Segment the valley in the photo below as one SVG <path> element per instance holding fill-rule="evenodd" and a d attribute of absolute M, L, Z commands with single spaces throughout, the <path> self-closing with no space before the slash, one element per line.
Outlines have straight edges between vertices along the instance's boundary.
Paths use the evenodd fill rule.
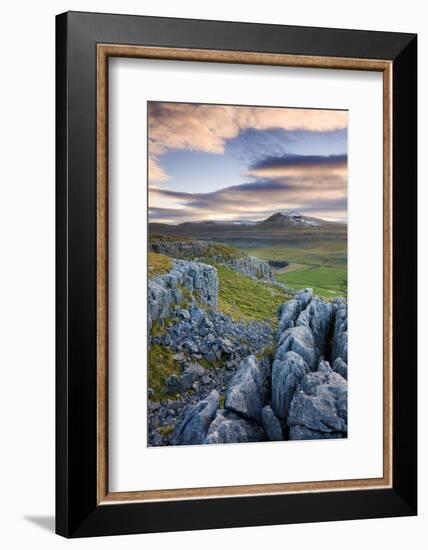
<path fill-rule="evenodd" d="M 347 295 L 347 225 L 339 223 L 305 217 L 289 211 L 273 215 L 261 222 L 220 222 L 197 222 L 172 225 L 151 223 L 148 227 L 152 238 L 187 240 L 202 240 L 226 246 L 263 261 L 269 262 L 273 268 L 276 281 L 283 284 L 293 292 L 309 286 L 314 289 L 315 294 L 327 298 L 342 297 Z"/>

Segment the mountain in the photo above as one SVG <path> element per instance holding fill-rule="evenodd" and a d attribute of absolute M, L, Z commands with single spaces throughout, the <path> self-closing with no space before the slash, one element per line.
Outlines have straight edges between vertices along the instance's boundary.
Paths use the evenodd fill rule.
<path fill-rule="evenodd" d="M 305 216 L 298 212 L 291 210 L 282 210 L 261 221 L 229 220 L 186 222 L 176 225 L 170 225 L 162 223 L 149 223 L 149 232 L 151 236 L 160 235 L 167 235 L 173 237 L 186 237 L 212 241 L 222 242 L 231 246 L 251 248 L 261 246 L 273 246 L 278 243 L 289 243 L 294 244 L 303 239 L 307 240 L 314 239 L 346 239 L 347 229 L 346 224 L 326 221 L 321 219 Z"/>
<path fill-rule="evenodd" d="M 326 224 L 326 222 L 317 218 L 307 217 L 293 210 L 286 210 L 274 214 L 265 220 L 259 223 L 260 227 L 278 228 L 301 227 L 320 227 Z"/>
<path fill-rule="evenodd" d="M 282 210 L 261 221 L 239 220 L 214 220 L 185 222 L 174 226 L 162 223 L 150 223 L 150 228 L 155 229 L 160 233 L 170 232 L 173 234 L 184 234 L 193 230 L 198 232 L 206 230 L 229 231 L 258 231 L 273 230 L 293 228 L 320 228 L 333 226 L 340 227 L 342 224 L 327 221 L 312 217 L 308 217 L 294 210 Z"/>

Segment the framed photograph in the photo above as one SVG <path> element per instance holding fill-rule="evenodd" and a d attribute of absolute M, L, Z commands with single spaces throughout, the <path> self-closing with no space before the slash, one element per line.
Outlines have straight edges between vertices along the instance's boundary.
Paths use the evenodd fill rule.
<path fill-rule="evenodd" d="M 416 143 L 417 37 L 409 34 L 70 12 L 57 16 L 57 150 L 57 304 L 56 515 L 58 535 L 76 537 L 415 515 L 417 511 L 416 294 Z"/>

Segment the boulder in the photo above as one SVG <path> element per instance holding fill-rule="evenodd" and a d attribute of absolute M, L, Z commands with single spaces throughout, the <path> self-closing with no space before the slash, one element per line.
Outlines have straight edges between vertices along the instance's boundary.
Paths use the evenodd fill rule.
<path fill-rule="evenodd" d="M 267 436 L 270 441 L 280 441 L 284 440 L 282 428 L 280 422 L 272 410 L 271 406 L 267 405 L 262 410 L 262 423 Z"/>
<path fill-rule="evenodd" d="M 315 349 L 315 341 L 311 329 L 303 325 L 292 327 L 282 333 L 279 339 L 279 346 L 276 353 L 275 358 L 281 361 L 285 360 L 285 354 L 289 351 L 293 351 L 301 356 L 311 370 L 315 370 L 317 357 Z"/>
<path fill-rule="evenodd" d="M 293 351 L 288 351 L 284 356 L 284 360 L 275 359 L 272 368 L 272 408 L 277 417 L 284 422 L 287 418 L 290 405 L 298 385 L 304 376 L 310 372 L 307 364 L 302 357 Z"/>
<path fill-rule="evenodd" d="M 318 357 L 324 357 L 325 355 L 328 336 L 331 324 L 333 311 L 332 304 L 318 299 L 312 299 L 308 306 L 300 314 L 296 322 L 296 326 L 300 326 L 302 325 L 308 327 L 312 332 Z"/>
<path fill-rule="evenodd" d="M 255 422 L 244 418 L 229 410 L 218 410 L 215 418 L 210 426 L 204 443 L 209 444 L 242 443 L 266 441 L 266 435 L 262 427 Z"/>
<path fill-rule="evenodd" d="M 241 362 L 238 369 L 230 381 L 226 392 L 225 407 L 247 418 L 261 422 L 261 413 L 262 409 L 266 403 L 268 394 L 268 387 L 269 369 L 267 365 L 258 361 L 255 356 L 250 355 Z"/>
<path fill-rule="evenodd" d="M 212 390 L 210 394 L 205 399 L 190 407 L 187 412 L 182 422 L 175 429 L 172 440 L 172 445 L 196 445 L 204 443 L 208 429 L 215 416 L 219 403 L 219 395 L 216 390 Z"/>
<path fill-rule="evenodd" d="M 330 368 L 327 362 L 321 362 L 321 370 L 307 374 L 298 386 L 290 406 L 287 421 L 290 431 L 289 436 L 292 440 L 299 434 L 309 433 L 307 429 L 314 433 L 312 438 L 334 437 L 347 437 L 347 383 L 345 379 Z"/>

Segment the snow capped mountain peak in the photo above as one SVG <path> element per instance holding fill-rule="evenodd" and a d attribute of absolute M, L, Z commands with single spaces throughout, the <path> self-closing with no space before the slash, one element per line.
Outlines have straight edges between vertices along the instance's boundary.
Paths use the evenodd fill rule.
<path fill-rule="evenodd" d="M 279 227 L 296 226 L 319 226 L 320 222 L 315 218 L 307 217 L 296 211 L 288 209 L 286 209 L 271 215 L 271 216 L 259 224 Z"/>

